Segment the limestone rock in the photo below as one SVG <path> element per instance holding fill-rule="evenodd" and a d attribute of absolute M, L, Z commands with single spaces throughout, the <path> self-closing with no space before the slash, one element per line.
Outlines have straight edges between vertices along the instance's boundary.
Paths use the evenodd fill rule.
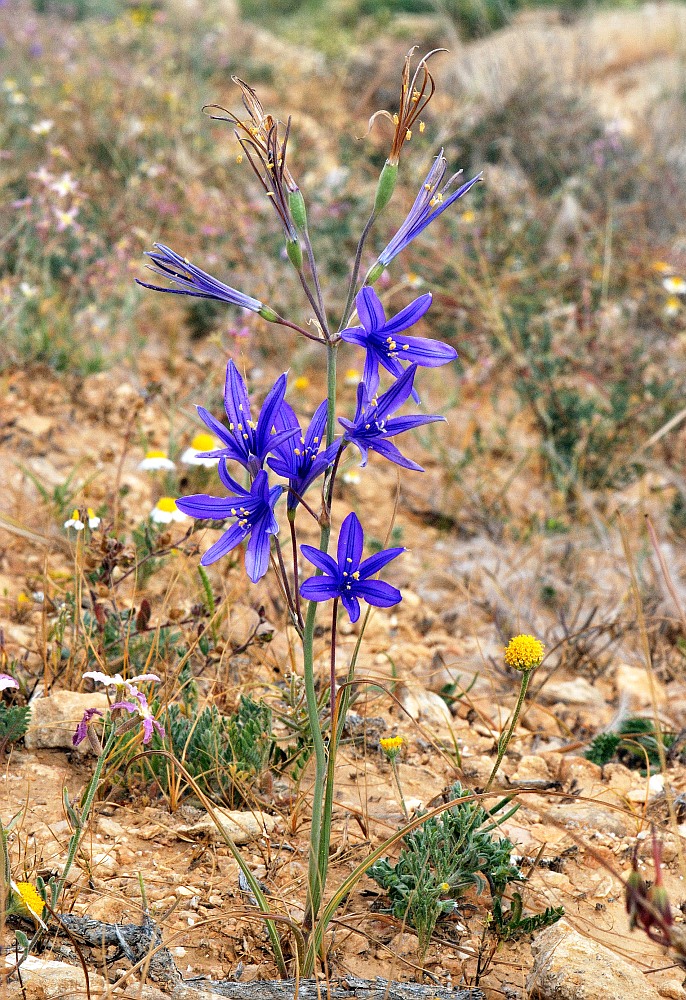
<path fill-rule="evenodd" d="M 554 805 L 547 810 L 547 815 L 567 827 L 577 828 L 577 827 L 614 834 L 618 837 L 625 836 L 628 832 L 627 820 L 621 811 L 601 807 L 593 804 L 574 803 Z"/>
<path fill-rule="evenodd" d="M 629 695 L 631 708 L 636 709 L 650 707 L 653 703 L 653 694 L 651 690 L 651 679 L 645 667 L 639 667 L 620 662 L 617 667 L 615 673 L 615 683 L 619 698 Z M 653 678 L 652 683 L 655 697 L 659 705 L 666 702 L 666 692 L 664 686 L 657 678 Z"/>
<path fill-rule="evenodd" d="M 452 716 L 446 703 L 439 695 L 420 686 L 402 684 L 397 692 L 400 703 L 413 720 L 430 725 L 451 726 L 453 722 Z"/>
<path fill-rule="evenodd" d="M 564 919 L 536 935 L 532 943 L 534 965 L 527 981 L 527 989 L 536 1000 L 606 1000 L 620 997 L 624 1000 L 658 1000 L 659 995 L 648 979 L 636 967 L 596 941 L 582 936 Z"/>
<path fill-rule="evenodd" d="M 276 826 L 277 818 L 261 812 L 237 811 L 228 810 L 220 807 L 215 807 L 216 813 L 226 834 L 238 845 L 245 844 L 262 836 L 270 834 Z M 198 837 L 210 835 L 216 840 L 222 839 L 213 820 L 208 814 L 194 823 L 177 827 L 177 832 L 182 835 Z"/>
<path fill-rule="evenodd" d="M 23 987 L 18 983 L 14 983 L 9 986 L 6 994 L 7 1000 L 51 1000 L 55 997 L 83 998 L 87 996 L 85 974 L 80 966 L 72 966 L 62 962 L 42 960 L 32 955 L 21 965 L 21 975 Z M 89 970 L 89 984 L 92 995 L 106 995 L 107 985 L 103 977 Z M 7 957 L 6 966 L 14 966 L 15 961 L 14 957 Z"/>
<path fill-rule="evenodd" d="M 94 693 L 90 694 L 67 691 L 54 691 L 49 696 L 32 700 L 30 723 L 25 738 L 25 746 L 29 749 L 52 748 L 73 749 L 72 737 L 87 708 L 97 708 L 104 713 L 108 710 L 107 696 L 103 693 Z M 84 752 L 90 751 L 90 744 L 85 739 L 79 748 Z"/>
<path fill-rule="evenodd" d="M 556 702 L 561 702 L 565 704 L 593 707 L 605 706 L 605 700 L 603 694 L 583 677 L 576 677 L 575 679 L 566 681 L 552 682 L 545 685 L 541 693 L 541 700 L 549 704 Z"/>

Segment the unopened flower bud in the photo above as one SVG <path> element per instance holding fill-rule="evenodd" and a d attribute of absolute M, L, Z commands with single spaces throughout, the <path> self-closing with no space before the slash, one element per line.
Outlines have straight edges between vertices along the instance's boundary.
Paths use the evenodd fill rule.
<path fill-rule="evenodd" d="M 286 241 L 286 251 L 289 259 L 298 272 L 302 269 L 303 259 L 302 252 L 298 239 Z"/>
<path fill-rule="evenodd" d="M 369 271 L 363 284 L 371 286 L 379 279 L 385 270 L 385 266 L 378 261 Z"/>
<path fill-rule="evenodd" d="M 390 201 L 394 191 L 398 174 L 398 165 L 386 161 L 379 178 L 374 205 L 374 213 L 379 214 L 387 205 Z"/>
<path fill-rule="evenodd" d="M 307 219 L 306 208 L 303 196 L 300 190 L 288 193 L 288 204 L 291 217 L 296 228 L 300 232 L 307 230 Z"/>
<path fill-rule="evenodd" d="M 277 322 L 279 318 L 278 314 L 272 309 L 266 305 L 262 305 L 258 313 L 261 317 L 270 322 Z"/>

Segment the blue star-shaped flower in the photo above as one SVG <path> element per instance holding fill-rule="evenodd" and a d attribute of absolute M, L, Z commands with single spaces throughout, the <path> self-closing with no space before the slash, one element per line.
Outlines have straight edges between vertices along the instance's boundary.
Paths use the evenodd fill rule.
<path fill-rule="evenodd" d="M 152 284 L 135 279 L 139 285 L 157 291 L 222 301 L 258 313 L 265 310 L 264 303 L 225 284 L 206 272 L 195 266 L 165 245 L 155 243 L 156 251 L 145 253 L 153 262 L 154 266 L 149 268 L 153 273 L 171 281 L 178 288 L 170 288 Z"/>
<path fill-rule="evenodd" d="M 364 540 L 363 529 L 354 511 L 346 517 L 341 526 L 337 550 L 337 561 L 331 556 L 310 545 L 302 545 L 301 550 L 306 559 L 323 572 L 321 576 L 316 576 L 304 581 L 300 589 L 301 595 L 308 600 L 319 602 L 335 598 L 340 599 L 352 622 L 356 622 L 360 616 L 359 598 L 376 607 L 390 607 L 399 603 L 402 598 L 400 591 L 388 583 L 371 579 L 382 567 L 406 550 L 402 546 L 381 551 L 361 562 Z"/>
<path fill-rule="evenodd" d="M 285 401 L 281 406 L 275 418 L 274 426 L 277 434 L 291 431 L 292 435 L 272 449 L 274 457 L 268 460 L 267 464 L 276 474 L 289 480 L 288 509 L 295 510 L 301 498 L 314 480 L 318 478 L 333 461 L 341 442 L 335 442 L 320 452 L 320 448 L 324 438 L 327 416 L 327 402 L 325 399 L 314 413 L 308 429 L 304 435 L 293 409 Z"/>
<path fill-rule="evenodd" d="M 286 373 L 279 377 L 265 399 L 256 423 L 252 420 L 249 398 L 245 384 L 234 363 L 231 359 L 227 365 L 224 398 L 225 410 L 229 420 L 228 429 L 218 421 L 202 406 L 197 407 L 198 413 L 205 424 L 224 445 L 221 449 L 200 453 L 199 457 L 220 457 L 239 461 L 253 476 L 262 468 L 265 457 L 283 442 L 297 433 L 297 429 L 289 428 L 272 433 L 278 413 L 283 403 L 287 384 Z"/>
<path fill-rule="evenodd" d="M 274 507 L 283 490 L 281 486 L 269 488 L 267 472 L 259 470 L 248 492 L 228 474 L 226 460 L 222 458 L 218 467 L 219 476 L 224 486 L 235 495 L 226 499 L 200 494 L 180 498 L 176 501 L 178 509 L 195 518 L 217 520 L 233 517 L 238 519 L 201 558 L 201 565 L 209 565 L 224 556 L 250 535 L 245 556 L 246 571 L 252 582 L 256 583 L 266 573 L 269 566 L 270 536 L 278 533 L 279 527 L 274 514 Z"/>
<path fill-rule="evenodd" d="M 402 360 L 424 367 L 439 367 L 455 359 L 458 353 L 451 347 L 439 341 L 418 337 L 403 337 L 398 335 L 416 323 L 429 310 L 432 300 L 431 292 L 421 295 L 392 318 L 387 321 L 382 303 L 374 290 L 368 286 L 364 286 L 356 297 L 356 308 L 362 326 L 352 327 L 341 332 L 342 340 L 364 347 L 367 351 L 363 376 L 369 396 L 373 396 L 379 387 L 379 363 L 397 379 L 403 374 Z M 413 389 L 413 397 L 417 403 L 419 398 Z"/>
<path fill-rule="evenodd" d="M 345 429 L 344 440 L 357 446 L 362 455 L 361 467 L 366 466 L 369 449 L 376 451 L 391 461 L 406 468 L 418 471 L 424 471 L 422 467 L 402 454 L 389 438 L 418 426 L 446 419 L 439 415 L 421 415 L 407 416 L 388 419 L 389 415 L 399 408 L 411 394 L 417 365 L 413 363 L 392 386 L 378 398 L 369 398 L 364 381 L 358 385 L 357 396 L 357 409 L 353 422 L 344 418 L 339 418 L 339 422 Z"/>
<path fill-rule="evenodd" d="M 447 164 L 442 149 L 434 162 L 407 216 L 394 236 L 381 253 L 367 275 L 365 283 L 372 284 L 381 274 L 387 265 L 419 235 L 428 225 L 457 200 L 469 191 L 481 178 L 481 173 L 452 191 L 461 173 L 456 173 L 444 182 L 444 178 L 447 170 Z"/>

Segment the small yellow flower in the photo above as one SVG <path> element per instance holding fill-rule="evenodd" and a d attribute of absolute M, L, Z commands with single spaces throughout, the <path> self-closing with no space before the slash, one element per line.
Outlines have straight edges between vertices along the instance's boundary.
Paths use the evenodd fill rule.
<path fill-rule="evenodd" d="M 404 741 L 401 736 L 396 736 L 394 737 L 385 737 L 380 739 L 379 741 L 381 748 L 390 759 L 394 759 L 400 751 L 403 745 Z"/>
<path fill-rule="evenodd" d="M 539 666 L 543 658 L 545 648 L 544 644 L 531 635 L 522 634 L 512 638 L 505 650 L 505 660 L 508 665 L 523 672 L 528 672 Z"/>
<path fill-rule="evenodd" d="M 297 377 L 294 381 L 293 385 L 296 391 L 302 392 L 307 389 L 310 385 L 310 381 L 308 377 L 304 375 Z"/>
<path fill-rule="evenodd" d="M 43 900 L 31 882 L 16 882 L 12 887 L 15 894 L 14 902 L 16 907 L 16 911 L 22 916 L 34 918 L 34 917 L 41 918 L 45 905 Z"/>
<path fill-rule="evenodd" d="M 461 220 L 466 224 L 471 224 L 475 221 L 476 217 L 476 213 L 472 210 L 467 210 L 461 213 Z"/>
<path fill-rule="evenodd" d="M 653 270 L 658 273 L 665 274 L 670 274 L 672 271 L 672 267 L 667 263 L 663 261 L 654 261 L 651 266 Z"/>
<path fill-rule="evenodd" d="M 445 893 L 449 891 L 450 889 L 450 884 L 446 882 L 442 882 L 438 887 L 441 892 Z"/>

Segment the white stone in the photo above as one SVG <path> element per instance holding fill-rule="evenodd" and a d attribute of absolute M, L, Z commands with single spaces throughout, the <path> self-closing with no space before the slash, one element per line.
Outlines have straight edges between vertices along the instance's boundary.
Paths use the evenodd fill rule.
<path fill-rule="evenodd" d="M 238 845 L 245 844 L 262 836 L 271 834 L 277 824 L 277 818 L 261 812 L 239 811 L 228 810 L 220 807 L 215 807 L 215 812 L 226 834 Z M 221 841 L 222 837 L 211 817 L 208 814 L 193 824 L 176 827 L 179 834 L 190 836 L 212 836 L 214 840 Z"/>
<path fill-rule="evenodd" d="M 621 1000 L 658 1000 L 659 994 L 639 969 L 593 939 L 581 935 L 564 919 L 535 936 L 532 943 L 534 965 L 527 981 L 527 990 L 539 1000 Z"/>
<path fill-rule="evenodd" d="M 96 708 L 105 713 L 109 707 L 106 694 L 97 692 L 92 694 L 78 693 L 70 691 L 54 691 L 49 696 L 32 700 L 30 722 L 25 738 L 25 746 L 29 749 L 52 748 L 73 749 L 72 738 L 87 708 Z M 84 740 L 79 747 L 84 753 L 91 750 L 88 740 Z"/>

